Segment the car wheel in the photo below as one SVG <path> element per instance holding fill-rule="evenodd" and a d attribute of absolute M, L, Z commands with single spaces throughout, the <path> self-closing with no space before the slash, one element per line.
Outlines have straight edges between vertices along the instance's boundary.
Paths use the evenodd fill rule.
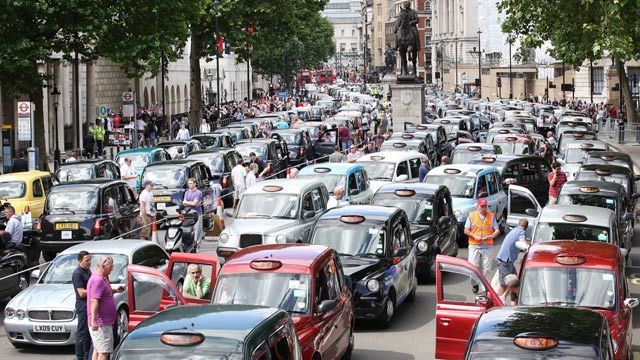
<path fill-rule="evenodd" d="M 57 253 L 53 251 L 44 251 L 43 250 L 42 255 L 44 259 L 44 260 L 48 262 L 53 260 L 56 257 Z"/>
<path fill-rule="evenodd" d="M 390 327 L 391 321 L 395 312 L 395 300 L 392 296 L 392 293 L 390 293 L 385 302 L 383 312 L 379 320 L 379 324 L 381 328 L 386 329 Z"/>
<path fill-rule="evenodd" d="M 500 234 L 504 234 L 507 227 L 506 222 L 507 218 L 507 214 L 506 211 L 504 211 L 501 216 L 501 217 L 497 219 L 498 227 L 499 225 Z"/>
<path fill-rule="evenodd" d="M 350 360 L 352 356 L 353 349 L 355 348 L 355 340 L 353 328 L 353 324 L 352 324 L 349 335 L 349 342 L 348 347 L 345 353 L 342 358 L 342 360 Z"/>
<path fill-rule="evenodd" d="M 435 266 L 436 258 L 437 254 L 433 253 L 432 252 L 427 259 L 425 264 L 426 270 L 422 278 L 422 280 L 426 283 L 430 284 L 435 282 L 436 276 L 436 270 Z"/>
<path fill-rule="evenodd" d="M 125 308 L 123 307 L 118 310 L 116 328 L 115 336 L 114 340 L 114 344 L 120 343 L 128 331 L 128 320 L 129 322 L 128 314 Z"/>
<path fill-rule="evenodd" d="M 417 289 L 417 282 L 416 285 L 412 290 L 411 293 L 407 296 L 406 300 L 407 302 L 411 302 L 415 301 Z"/>

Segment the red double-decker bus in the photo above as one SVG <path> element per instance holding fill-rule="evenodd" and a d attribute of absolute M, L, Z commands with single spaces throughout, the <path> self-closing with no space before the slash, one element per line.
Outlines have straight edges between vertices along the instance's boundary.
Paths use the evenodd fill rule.
<path fill-rule="evenodd" d="M 322 70 L 318 70 L 317 73 L 317 84 L 320 85 L 328 84 L 330 85 L 334 84 L 335 78 L 335 76 L 333 70 L 329 69 L 326 69 Z"/>
<path fill-rule="evenodd" d="M 309 70 L 303 70 L 298 73 L 297 85 L 302 88 L 305 84 L 312 83 L 313 81 L 313 72 Z"/>

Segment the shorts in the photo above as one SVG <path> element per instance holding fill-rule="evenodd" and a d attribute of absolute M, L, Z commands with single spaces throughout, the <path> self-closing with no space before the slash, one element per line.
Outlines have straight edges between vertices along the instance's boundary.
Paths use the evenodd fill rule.
<path fill-rule="evenodd" d="M 140 237 L 148 238 L 151 234 L 151 227 L 153 226 L 149 225 L 153 222 L 153 217 L 148 215 L 142 215 L 141 213 L 140 217 L 141 229 L 140 233 Z"/>
<path fill-rule="evenodd" d="M 504 280 L 507 275 L 512 274 L 516 275 L 516 270 L 514 264 L 510 261 L 504 262 L 500 260 L 497 260 L 497 265 L 499 276 L 498 275 L 499 284 L 502 286 L 506 286 L 505 282 Z"/>
<path fill-rule="evenodd" d="M 98 328 L 99 329 L 94 331 L 92 327 L 89 327 L 89 331 L 93 345 L 94 350 L 98 353 L 109 354 L 113 352 L 114 339 L 113 336 L 113 325 L 103 325 Z"/>
<path fill-rule="evenodd" d="M 239 200 L 241 197 L 245 190 L 245 188 L 236 188 L 234 191 L 234 199 Z"/>

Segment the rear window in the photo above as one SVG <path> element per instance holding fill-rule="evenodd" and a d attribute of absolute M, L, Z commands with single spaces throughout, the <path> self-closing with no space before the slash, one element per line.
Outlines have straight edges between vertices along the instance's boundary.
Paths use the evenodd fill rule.
<path fill-rule="evenodd" d="M 92 211 L 97 208 L 98 200 L 97 192 L 94 190 L 83 190 L 61 189 L 60 190 L 51 192 L 47 199 L 47 211 L 50 213 L 59 213 L 83 211 Z"/>
<path fill-rule="evenodd" d="M 56 172 L 56 176 L 60 182 L 67 182 L 72 181 L 87 180 L 91 179 L 95 177 L 93 165 L 91 164 L 83 166 L 79 164 L 73 164 L 73 165 L 62 167 Z"/>
<path fill-rule="evenodd" d="M 24 197 L 26 190 L 26 183 L 23 181 L 10 181 L 6 182 L 0 182 L 0 199 L 7 199 L 20 198 Z"/>

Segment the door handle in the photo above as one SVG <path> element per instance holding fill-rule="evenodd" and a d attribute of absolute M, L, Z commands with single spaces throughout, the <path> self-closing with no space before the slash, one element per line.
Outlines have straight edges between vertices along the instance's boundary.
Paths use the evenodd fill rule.
<path fill-rule="evenodd" d="M 449 318 L 440 318 L 440 324 L 444 326 L 449 326 L 451 322 L 451 319 Z"/>

